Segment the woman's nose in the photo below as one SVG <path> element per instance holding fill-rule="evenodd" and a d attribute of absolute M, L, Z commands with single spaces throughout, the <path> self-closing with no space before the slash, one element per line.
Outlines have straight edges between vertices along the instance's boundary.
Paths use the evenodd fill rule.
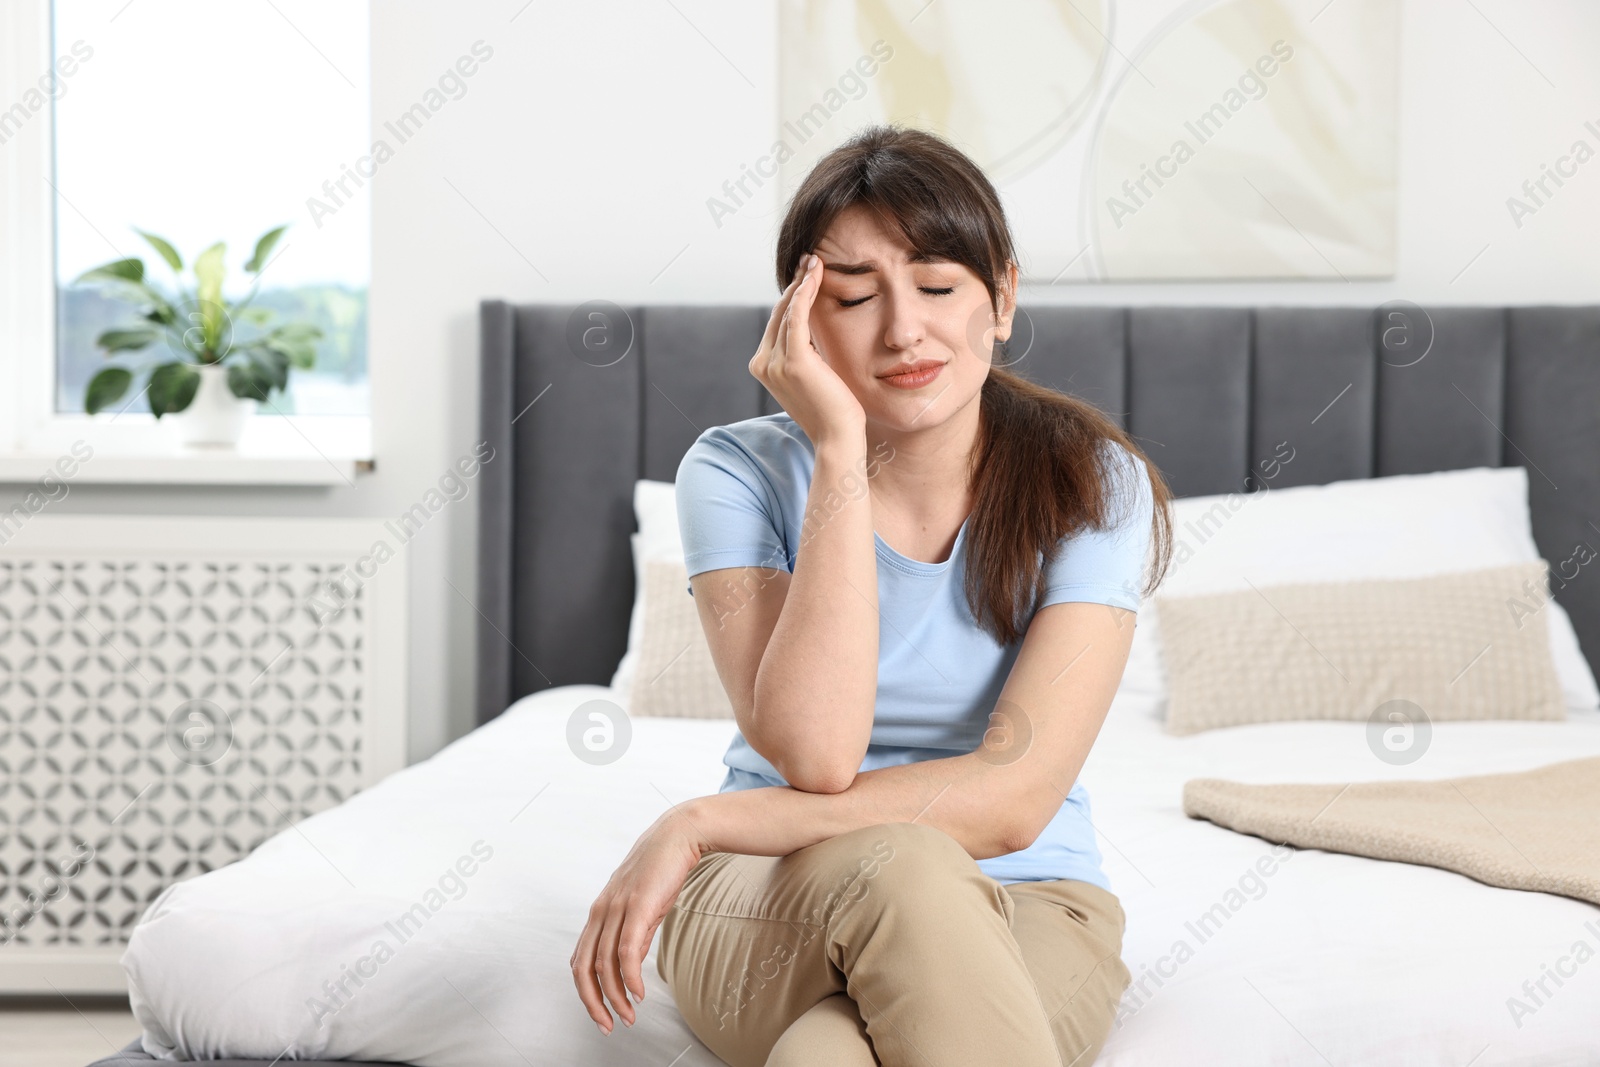
<path fill-rule="evenodd" d="M 884 302 L 888 317 L 885 327 L 885 343 L 889 348 L 897 350 L 912 349 L 924 339 L 926 329 L 922 310 L 914 292 L 909 294 L 891 294 Z"/>

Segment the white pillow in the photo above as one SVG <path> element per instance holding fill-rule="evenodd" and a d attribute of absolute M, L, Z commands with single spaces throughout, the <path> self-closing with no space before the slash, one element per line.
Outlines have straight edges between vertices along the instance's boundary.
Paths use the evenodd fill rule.
<path fill-rule="evenodd" d="M 633 499 L 638 532 L 630 535 L 635 579 L 635 593 L 632 606 L 626 650 L 617 667 L 610 684 L 625 698 L 631 691 L 641 645 L 643 629 L 644 559 L 654 559 L 683 561 L 683 552 L 678 525 L 674 483 L 640 479 L 636 482 Z"/>
<path fill-rule="evenodd" d="M 1541 559 L 1533 540 L 1524 467 L 1466 469 L 1180 499 L 1174 502 L 1174 561 L 1158 592 L 1172 596 L 1236 590 L 1255 584 L 1419 577 Z M 673 483 L 640 480 L 633 496 L 640 532 L 634 536 L 636 592 L 626 653 L 611 684 L 622 693 L 630 692 L 642 625 L 642 558 L 683 559 Z M 1600 709 L 1600 693 L 1566 611 L 1552 598 L 1543 609 L 1557 674 L 1568 710 Z M 1166 698 L 1167 686 L 1154 610 L 1142 610 L 1119 691 Z M 1185 542 L 1192 554 L 1182 559 Z"/>
<path fill-rule="evenodd" d="M 1174 596 L 1231 591 L 1284 583 L 1422 577 L 1541 559 L 1532 535 L 1525 468 L 1503 467 L 1404 475 L 1175 500 L 1174 505 L 1174 559 L 1159 593 Z M 1600 708 L 1600 694 L 1566 612 L 1552 599 L 1541 610 L 1549 628 L 1550 645 L 1565 704 L 1572 710 Z M 1164 698 L 1168 694 L 1156 612 L 1149 611 L 1136 629 L 1121 689 Z"/>

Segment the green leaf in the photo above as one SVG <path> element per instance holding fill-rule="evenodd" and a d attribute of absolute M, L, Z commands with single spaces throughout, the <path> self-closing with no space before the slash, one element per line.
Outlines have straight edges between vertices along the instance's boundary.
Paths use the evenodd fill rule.
<path fill-rule="evenodd" d="M 132 381 L 132 373 L 124 367 L 106 367 L 94 375 L 87 385 L 84 404 L 87 413 L 94 414 L 120 399 L 127 391 Z"/>
<path fill-rule="evenodd" d="M 120 351 L 132 351 L 142 349 L 155 341 L 160 334 L 155 330 L 141 327 L 132 329 L 111 329 L 101 333 L 96 342 L 97 346 L 106 350 L 107 355 Z"/>
<path fill-rule="evenodd" d="M 77 284 L 86 280 L 110 282 L 122 287 L 113 293 L 117 298 L 149 305 L 151 309 L 143 315 L 150 321 L 169 325 L 176 319 L 176 313 L 165 295 L 141 279 L 143 267 L 142 261 L 134 259 L 120 261 L 97 268 L 80 276 L 73 284 Z"/>
<path fill-rule="evenodd" d="M 197 281 L 196 300 L 200 312 L 204 351 L 214 352 L 220 345 L 224 322 L 225 310 L 222 301 L 222 288 L 225 269 L 224 259 L 226 248 L 225 243 L 219 241 L 202 252 L 194 261 L 193 270 Z"/>
<path fill-rule="evenodd" d="M 224 259 L 226 248 L 226 243 L 219 241 L 206 249 L 195 259 L 193 270 L 197 281 L 196 300 L 201 301 L 211 301 L 220 304 L 223 279 L 225 271 Z"/>
<path fill-rule="evenodd" d="M 163 293 L 146 283 L 127 283 L 140 301 L 150 307 L 145 317 L 153 321 L 169 327 L 178 321 L 178 313 Z"/>
<path fill-rule="evenodd" d="M 269 347 L 251 353 L 252 359 L 261 369 L 265 377 L 279 390 L 286 390 L 291 359 L 288 353 Z"/>
<path fill-rule="evenodd" d="M 263 307 L 240 308 L 234 312 L 235 318 L 260 326 L 266 325 L 276 314 L 274 309 Z"/>
<path fill-rule="evenodd" d="M 272 251 L 279 239 L 286 229 L 287 225 L 274 228 L 266 232 L 258 241 L 251 259 L 244 266 L 244 270 L 251 273 L 257 273 L 265 266 Z"/>
<path fill-rule="evenodd" d="M 110 262 L 86 271 L 75 279 L 72 284 L 100 281 L 114 281 L 142 283 L 144 278 L 144 265 L 141 259 L 130 257 Z"/>
<path fill-rule="evenodd" d="M 159 366 L 151 373 L 148 395 L 150 409 L 158 419 L 164 414 L 184 411 L 192 402 L 201 380 L 199 373 L 189 364 L 181 362 L 170 362 Z"/>
<path fill-rule="evenodd" d="M 182 259 L 174 247 L 164 239 L 160 237 L 141 230 L 135 229 L 162 257 L 174 272 L 181 272 L 183 268 Z"/>
<path fill-rule="evenodd" d="M 295 366 L 307 369 L 313 368 L 315 361 L 315 348 L 308 344 L 269 336 L 264 342 L 264 347 L 281 354 Z"/>
<path fill-rule="evenodd" d="M 266 375 L 261 365 L 253 360 L 246 359 L 229 363 L 227 369 L 228 384 L 232 393 L 237 397 L 265 401 L 272 388 L 272 382 Z"/>

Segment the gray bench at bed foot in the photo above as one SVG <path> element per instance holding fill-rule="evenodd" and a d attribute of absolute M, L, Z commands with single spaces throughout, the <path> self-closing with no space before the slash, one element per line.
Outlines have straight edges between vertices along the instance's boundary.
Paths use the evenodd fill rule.
<path fill-rule="evenodd" d="M 109 1057 L 96 1061 L 87 1067 L 145 1067 L 149 1064 L 168 1061 L 159 1061 L 142 1051 L 137 1037 L 119 1052 Z M 294 1067 L 407 1067 L 407 1065 L 382 1064 L 369 1061 L 298 1061 L 293 1061 Z M 207 1067 L 267 1067 L 269 1061 L 263 1060 L 221 1059 L 204 1061 Z"/>

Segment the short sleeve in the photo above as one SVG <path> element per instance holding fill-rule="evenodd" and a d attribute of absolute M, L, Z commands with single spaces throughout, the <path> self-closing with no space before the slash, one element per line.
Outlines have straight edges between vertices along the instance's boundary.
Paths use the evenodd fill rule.
<path fill-rule="evenodd" d="M 736 444 L 713 428 L 697 439 L 681 460 L 675 479 L 675 496 L 685 565 L 689 577 L 705 571 L 738 566 L 787 567 L 787 557 L 778 526 L 778 511 L 771 487 L 759 473 L 752 459 Z"/>
<path fill-rule="evenodd" d="M 1111 605 L 1135 611 L 1139 609 L 1153 517 L 1153 494 L 1146 466 L 1143 460 L 1117 445 L 1122 462 L 1113 466 L 1116 472 L 1110 515 L 1121 520 L 1104 530 L 1086 528 L 1065 539 L 1046 572 L 1046 592 L 1039 606 L 1065 602 L 1091 602 Z"/>

